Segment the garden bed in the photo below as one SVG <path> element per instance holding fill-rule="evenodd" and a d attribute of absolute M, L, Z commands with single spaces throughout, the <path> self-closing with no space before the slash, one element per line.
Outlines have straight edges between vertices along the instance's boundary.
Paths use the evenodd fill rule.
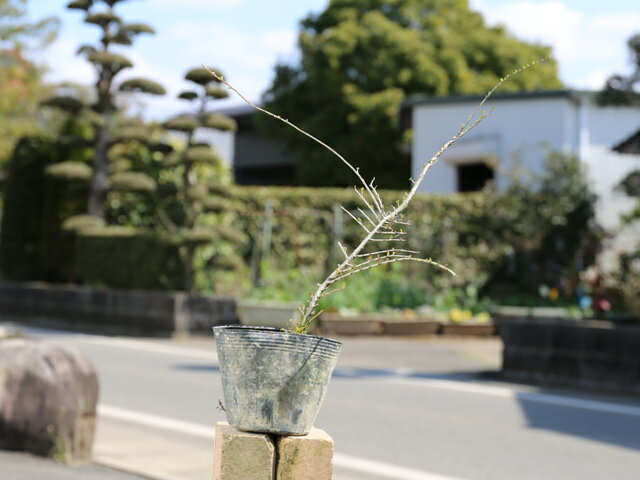
<path fill-rule="evenodd" d="M 640 393 L 640 327 L 619 325 L 604 321 L 530 320 L 502 320 L 500 327 L 500 333 L 504 343 L 502 373 L 505 378 L 549 384 L 567 385 L 629 392 Z"/>
<path fill-rule="evenodd" d="M 343 315 L 336 313 L 325 313 L 320 316 L 320 327 L 323 333 L 329 335 L 380 335 L 384 334 L 391 335 L 444 335 L 467 336 L 489 336 L 497 334 L 497 328 L 492 322 L 486 323 L 449 323 L 430 317 L 406 317 L 395 314 L 373 313 L 364 313 L 356 315 Z"/>

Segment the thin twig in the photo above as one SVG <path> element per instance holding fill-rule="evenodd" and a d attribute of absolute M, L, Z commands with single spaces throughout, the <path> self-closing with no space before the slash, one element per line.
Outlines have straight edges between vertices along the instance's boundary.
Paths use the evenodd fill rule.
<path fill-rule="evenodd" d="M 363 224 L 362 220 L 354 216 L 352 213 L 342 206 L 340 206 L 342 210 L 346 212 L 352 219 L 368 233 L 370 233 L 370 230 Z M 375 223 L 374 226 L 375 228 Z"/>
<path fill-rule="evenodd" d="M 366 205 L 377 220 L 379 217 L 378 212 L 375 211 L 371 205 L 364 196 L 360 190 L 356 187 L 354 187 L 354 189 L 356 193 Z"/>
<path fill-rule="evenodd" d="M 347 252 L 345 247 L 338 241 L 337 243 L 345 257 L 345 258 L 349 258 L 349 254 Z"/>
<path fill-rule="evenodd" d="M 326 291 L 322 294 L 320 298 L 323 298 L 335 293 L 345 290 L 346 286 L 347 285 L 342 285 L 341 287 L 331 290 Z"/>

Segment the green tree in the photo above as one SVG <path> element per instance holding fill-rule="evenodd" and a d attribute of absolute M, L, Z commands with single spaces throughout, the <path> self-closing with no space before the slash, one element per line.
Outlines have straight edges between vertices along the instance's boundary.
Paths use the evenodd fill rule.
<path fill-rule="evenodd" d="M 640 106 L 640 32 L 629 38 L 627 44 L 629 51 L 632 71 L 629 75 L 615 74 L 609 77 L 604 87 L 599 93 L 598 99 L 601 105 L 628 106 Z M 638 198 L 637 203 L 634 209 L 623 217 L 624 222 L 629 223 L 640 220 L 640 170 L 636 170 L 629 173 L 617 188 L 629 196 Z"/>
<path fill-rule="evenodd" d="M 622 106 L 627 105 L 640 105 L 640 92 L 638 91 L 640 87 L 640 32 L 629 38 L 627 45 L 629 49 L 630 59 L 633 71 L 629 75 L 615 74 L 609 77 L 603 89 L 599 94 L 598 100 L 603 105 L 618 105 Z"/>
<path fill-rule="evenodd" d="M 29 47 L 43 47 L 53 40 L 58 30 L 59 20 L 50 16 L 31 23 L 26 17 L 27 0 L 0 0 L 0 123 L 2 127 L 0 135 L 0 170 L 4 167 L 16 142 L 20 137 L 34 132 L 37 127 L 37 120 L 38 103 L 47 93 L 42 80 L 42 69 L 27 59 Z"/>
<path fill-rule="evenodd" d="M 132 62 L 121 54 L 113 52 L 112 46 L 130 46 L 138 35 L 145 33 L 153 34 L 155 30 L 143 23 L 125 23 L 115 12 L 115 5 L 127 0 L 74 0 L 68 4 L 67 8 L 80 10 L 86 13 L 84 22 L 99 28 L 100 40 L 97 46 L 82 45 L 77 52 L 84 56 L 96 68 L 97 78 L 95 86 L 95 102 L 90 106 L 97 115 L 95 119 L 95 133 L 93 137 L 94 153 L 92 163 L 93 173 L 91 178 L 88 210 L 88 214 L 105 219 L 105 205 L 109 188 L 109 150 L 114 144 L 112 133 L 115 114 L 119 111 L 115 102 L 116 92 L 140 92 L 157 95 L 165 94 L 164 88 L 154 81 L 141 78 L 133 78 L 116 85 L 113 81 L 122 71 L 133 66 Z"/>
<path fill-rule="evenodd" d="M 488 27 L 480 14 L 470 10 L 467 0 L 332 0 L 322 13 L 302 19 L 299 37 L 300 63 L 292 65 L 281 64 L 276 67 L 273 83 L 262 99 L 267 108 L 284 116 L 329 144 L 360 168 L 365 178 L 375 178 L 378 185 L 385 188 L 406 188 L 410 173 L 409 156 L 401 150 L 402 135 L 398 127 L 399 105 L 410 95 L 419 94 L 433 96 L 484 93 L 510 72 L 526 64 L 544 58 L 548 61 L 524 72 L 503 86 L 509 90 L 533 90 L 560 88 L 555 61 L 548 47 L 522 42 L 507 33 L 502 26 Z M 261 128 L 284 139 L 295 154 L 297 183 L 311 185 L 351 185 L 352 181 L 345 169 L 341 169 L 330 155 L 297 133 L 260 119 Z"/>
<path fill-rule="evenodd" d="M 27 0 L 0 0 L 0 46 L 6 49 L 8 44 L 11 48 L 24 47 L 26 43 L 33 40 L 37 40 L 41 45 L 45 45 L 51 42 L 56 36 L 59 26 L 59 20 L 55 17 L 47 17 L 34 22 L 29 21 L 26 16 L 26 10 Z"/>

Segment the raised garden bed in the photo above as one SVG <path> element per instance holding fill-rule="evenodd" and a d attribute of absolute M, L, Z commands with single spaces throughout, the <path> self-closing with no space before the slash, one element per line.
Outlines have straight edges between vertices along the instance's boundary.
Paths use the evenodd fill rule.
<path fill-rule="evenodd" d="M 327 335 L 375 335 L 384 333 L 384 315 L 376 314 L 362 314 L 355 316 L 347 316 L 331 313 L 323 313 L 320 318 L 320 327 L 323 333 Z"/>
<path fill-rule="evenodd" d="M 439 321 L 426 319 L 394 319 L 392 320 L 388 320 L 383 323 L 384 333 L 391 335 L 420 335 L 437 334 L 440 332 L 441 324 Z"/>
<path fill-rule="evenodd" d="M 444 323 L 437 319 L 426 317 L 405 317 L 400 315 L 377 313 L 364 313 L 356 315 L 343 315 L 336 313 L 326 313 L 321 316 L 320 322 L 322 331 L 326 334 L 345 335 L 377 335 L 381 334 L 396 335 L 434 335 L 438 334 L 445 335 L 468 336 L 488 336 L 497 334 L 497 327 L 492 323 Z"/>
<path fill-rule="evenodd" d="M 491 323 L 480 323 L 476 324 L 470 323 L 444 323 L 441 327 L 440 333 L 444 335 L 457 336 L 491 336 L 497 334 L 497 328 L 495 324 Z"/>
<path fill-rule="evenodd" d="M 502 372 L 505 378 L 543 383 L 587 387 L 610 390 L 640 393 L 640 326 L 629 326 L 599 321 L 541 320 L 502 320 L 500 327 L 500 334 L 504 343 Z"/>

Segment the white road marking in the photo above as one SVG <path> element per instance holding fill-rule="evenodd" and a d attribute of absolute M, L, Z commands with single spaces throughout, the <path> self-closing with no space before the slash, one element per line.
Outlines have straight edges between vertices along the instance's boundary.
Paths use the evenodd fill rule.
<path fill-rule="evenodd" d="M 558 406 L 583 409 L 607 413 L 640 417 L 640 407 L 636 406 L 595 400 L 583 399 L 574 397 L 540 393 L 520 391 L 511 388 L 491 385 L 483 385 L 475 382 L 454 380 L 397 378 L 392 381 L 395 381 L 431 388 L 436 388 L 453 391 L 478 394 L 524 401 L 528 401 L 548 404 Z"/>
<path fill-rule="evenodd" d="M 186 422 L 168 417 L 154 415 L 139 411 L 131 410 L 103 404 L 99 404 L 97 408 L 98 415 L 115 420 L 124 421 L 155 428 L 178 432 L 205 439 L 213 439 L 215 435 L 214 428 L 190 422 Z"/>
<path fill-rule="evenodd" d="M 210 440 L 216 436 L 213 428 L 203 425 L 179 420 L 167 417 L 159 416 L 99 403 L 98 408 L 98 414 L 103 417 L 115 420 L 130 422 L 136 424 L 180 433 Z M 370 474 L 395 480 L 460 480 L 455 478 L 407 468 L 383 462 L 370 460 L 344 454 L 336 453 L 334 457 L 334 466 L 362 473 Z"/>
<path fill-rule="evenodd" d="M 127 338 L 88 334 L 68 331 L 64 331 L 27 325 L 15 324 L 10 323 L 10 326 L 14 326 L 18 330 L 23 330 L 29 333 L 33 333 L 43 335 L 51 335 L 54 337 L 52 341 L 57 341 L 59 337 L 69 337 L 76 341 L 120 348 L 125 348 L 152 352 L 161 354 L 182 356 L 209 360 L 218 363 L 218 358 L 212 341 L 211 351 L 199 348 L 183 347 Z"/>
<path fill-rule="evenodd" d="M 218 359 L 217 354 L 213 350 L 214 346 L 212 344 L 212 350 L 208 351 L 200 349 L 153 343 L 148 341 L 87 335 L 80 335 L 79 338 L 82 342 L 119 348 L 125 348 L 169 355 L 174 355 L 204 359 L 218 363 Z"/>
<path fill-rule="evenodd" d="M 343 468 L 364 473 L 373 474 L 381 478 L 381 476 L 396 480 L 460 480 L 453 477 L 436 474 L 402 467 L 382 462 L 365 459 L 338 453 L 334 453 L 334 465 Z"/>

